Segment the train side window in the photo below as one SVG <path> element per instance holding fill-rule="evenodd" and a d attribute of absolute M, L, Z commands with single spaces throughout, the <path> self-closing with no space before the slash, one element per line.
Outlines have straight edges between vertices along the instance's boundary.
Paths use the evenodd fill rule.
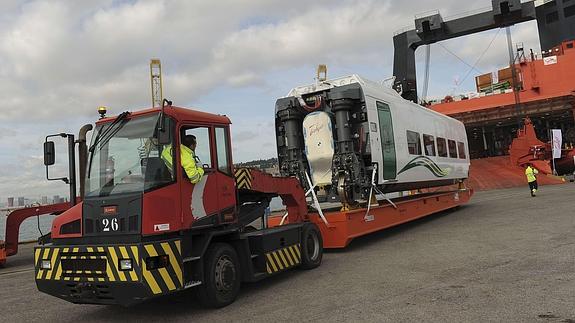
<path fill-rule="evenodd" d="M 438 156 L 443 157 L 447 157 L 448 155 L 447 144 L 446 139 L 439 137 L 438 136 L 437 140 Z"/>
<path fill-rule="evenodd" d="M 421 155 L 421 141 L 419 133 L 407 130 L 407 134 L 408 150 L 410 154 L 415 155 Z"/>
<path fill-rule="evenodd" d="M 465 146 L 463 142 L 457 142 L 457 146 L 460 160 L 461 159 L 466 159 L 466 157 Z"/>
<path fill-rule="evenodd" d="M 436 156 L 435 145 L 435 141 L 434 136 L 425 134 L 423 134 L 423 139 L 425 154 L 427 156 Z"/>
<path fill-rule="evenodd" d="M 449 156 L 451 158 L 457 158 L 457 153 L 456 142 L 453 140 L 448 140 Z"/>

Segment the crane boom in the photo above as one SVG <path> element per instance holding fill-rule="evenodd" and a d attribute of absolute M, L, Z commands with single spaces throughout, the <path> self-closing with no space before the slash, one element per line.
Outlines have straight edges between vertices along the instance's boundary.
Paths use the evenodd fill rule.
<path fill-rule="evenodd" d="M 150 64 L 150 77 L 151 83 L 152 103 L 152 107 L 161 107 L 163 98 L 162 87 L 162 80 L 161 67 L 161 63 L 159 59 L 151 59 Z"/>

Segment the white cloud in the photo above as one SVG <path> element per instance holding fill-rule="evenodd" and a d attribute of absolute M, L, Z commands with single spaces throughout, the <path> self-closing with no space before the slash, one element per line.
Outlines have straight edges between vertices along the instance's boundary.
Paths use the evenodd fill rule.
<path fill-rule="evenodd" d="M 312 81 L 314 65 L 325 62 L 331 70 L 353 73 L 359 68 L 381 79 L 390 76 L 393 57 L 392 33 L 405 25 L 413 25 L 413 14 L 439 8 L 444 16 L 491 5 L 488 0 L 468 4 L 450 0 L 419 1 L 331 0 L 308 1 L 232 0 L 213 1 L 195 0 L 76 1 L 70 0 L 1 1 L 0 7 L 0 135 L 2 150 L 18 151 L 19 158 L 0 152 L 0 197 L 14 190 L 39 192 L 53 186 L 43 179 L 43 165 L 38 157 L 45 134 L 63 131 L 76 133 L 82 124 L 96 119 L 96 106 L 107 105 L 112 113 L 149 106 L 150 99 L 148 60 L 156 57 L 162 59 L 165 96 L 179 105 L 194 105 L 217 92 L 218 104 L 207 101 L 200 109 L 217 113 L 226 108 L 233 122 L 235 156 L 242 160 L 275 155 L 275 132 L 273 124 L 273 101 L 298 83 Z M 474 62 L 491 36 L 482 34 L 461 40 L 451 48 L 468 62 Z M 433 63 L 455 75 L 462 75 L 445 53 L 434 49 Z M 515 28 L 514 41 L 535 42 L 536 32 L 532 26 Z M 486 54 L 479 67 L 487 69 L 498 65 L 501 51 Z M 501 48 L 504 36 L 500 35 L 494 47 Z M 260 109 L 248 109 L 254 102 L 262 105 Z M 7 134 L 17 133 L 17 143 Z M 301 70 L 310 70 L 305 75 L 294 73 Z M 247 137 L 242 141 L 242 134 L 256 134 Z"/>

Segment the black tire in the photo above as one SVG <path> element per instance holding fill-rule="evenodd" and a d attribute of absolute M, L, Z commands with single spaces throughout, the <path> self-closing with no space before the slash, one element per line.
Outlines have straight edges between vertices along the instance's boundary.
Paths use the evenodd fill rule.
<path fill-rule="evenodd" d="M 319 230 L 315 224 L 310 223 L 305 225 L 303 229 L 302 234 L 301 247 L 302 245 L 301 255 L 302 257 L 301 268 L 306 269 L 312 269 L 317 267 L 321 264 L 323 253 L 323 243 L 321 235 Z"/>
<path fill-rule="evenodd" d="M 241 281 L 240 265 L 236 251 L 229 244 L 223 243 L 215 243 L 210 246 L 206 252 L 204 267 L 204 278 L 202 284 L 198 286 L 197 295 L 198 300 L 204 307 L 220 308 L 231 304 L 236 298 L 239 292 Z"/>

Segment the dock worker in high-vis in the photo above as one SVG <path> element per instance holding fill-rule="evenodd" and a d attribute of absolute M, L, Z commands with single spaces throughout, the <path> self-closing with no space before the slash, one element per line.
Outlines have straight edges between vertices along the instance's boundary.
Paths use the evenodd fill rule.
<path fill-rule="evenodd" d="M 532 197 L 534 197 L 536 194 L 538 187 L 536 176 L 538 174 L 538 170 L 533 167 L 529 162 L 525 170 L 525 175 L 526 175 Z"/>
<path fill-rule="evenodd" d="M 191 135 L 184 135 L 180 147 L 180 157 L 182 166 L 188 178 L 193 185 L 199 182 L 204 174 L 204 170 L 201 166 L 198 166 L 199 163 L 197 158 L 195 155 L 195 149 L 197 144 L 195 136 Z M 165 147 L 162 152 L 161 156 L 164 162 L 165 162 L 169 169 L 173 169 L 172 160 L 172 145 Z"/>

